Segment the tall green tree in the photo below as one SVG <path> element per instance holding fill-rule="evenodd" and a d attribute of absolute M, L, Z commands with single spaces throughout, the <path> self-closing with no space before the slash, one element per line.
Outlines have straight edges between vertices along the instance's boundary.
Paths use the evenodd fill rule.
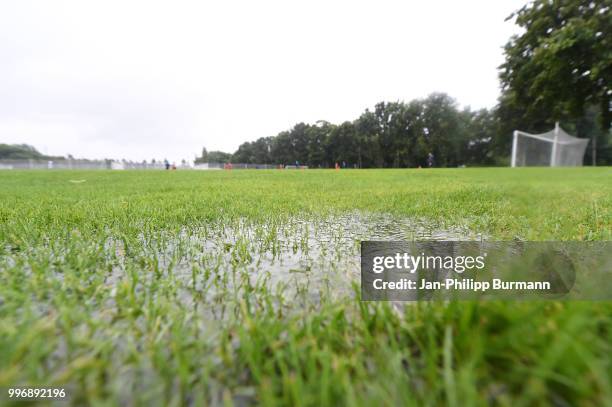
<path fill-rule="evenodd" d="M 352 167 L 358 163 L 358 152 L 357 139 L 355 135 L 355 125 L 351 122 L 347 121 L 333 128 L 327 140 L 326 150 L 326 154 L 330 162 L 335 164 L 336 162 L 340 164 L 345 163 L 347 166 Z"/>
<path fill-rule="evenodd" d="M 336 126 L 326 121 L 320 120 L 314 125 L 309 126 L 306 131 L 308 143 L 308 148 L 307 146 L 308 153 L 304 163 L 312 167 L 329 167 L 331 160 L 327 155 L 326 149 L 330 135 L 335 130 Z"/>
<path fill-rule="evenodd" d="M 469 134 L 466 127 L 466 118 L 470 115 L 468 110 L 460 111 L 455 100 L 446 94 L 440 93 L 434 93 L 423 100 L 423 108 L 422 119 L 424 142 L 419 144 L 420 148 L 426 147 L 434 155 L 436 164 L 440 166 L 455 166 L 465 164 L 467 160 L 466 148 L 469 142 Z"/>
<path fill-rule="evenodd" d="M 522 34 L 513 36 L 505 47 L 506 62 L 500 67 L 500 78 L 503 92 L 500 99 L 499 116 L 504 125 L 501 131 L 510 132 L 512 127 L 535 131 L 548 130 L 555 121 L 575 123 L 583 119 L 589 108 L 596 106 L 601 134 L 609 136 L 612 114 L 610 103 L 612 95 L 612 3 L 608 0 L 535 0 L 514 13 L 508 19 L 514 19 L 517 25 L 524 29 Z M 591 134 L 593 147 L 597 146 L 596 131 Z"/>
<path fill-rule="evenodd" d="M 380 134 L 380 128 L 376 114 L 367 109 L 355 122 L 355 132 L 357 139 L 357 152 L 358 166 L 361 168 L 374 168 L 383 166 L 383 159 L 379 141 Z"/>

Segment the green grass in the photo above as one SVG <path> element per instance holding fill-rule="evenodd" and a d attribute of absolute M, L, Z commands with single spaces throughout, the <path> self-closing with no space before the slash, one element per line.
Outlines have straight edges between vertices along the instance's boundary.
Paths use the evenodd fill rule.
<path fill-rule="evenodd" d="M 612 236 L 612 170 L 608 168 L 548 169 L 492 169 L 415 170 L 142 172 L 0 171 L 0 385 L 67 385 L 73 404 L 199 405 L 203 404 L 368 405 L 612 405 L 612 306 L 607 302 L 486 302 L 419 303 L 398 307 L 391 304 L 358 302 L 350 278 L 334 279 L 343 273 L 343 246 L 333 240 L 323 265 L 278 275 L 267 264 L 270 256 L 282 261 L 309 248 L 318 236 L 308 225 L 354 211 L 389 214 L 399 219 L 415 219 L 435 227 L 468 229 L 494 239 L 563 240 L 610 240 Z M 344 281 L 343 291 L 334 289 L 336 281 Z"/>

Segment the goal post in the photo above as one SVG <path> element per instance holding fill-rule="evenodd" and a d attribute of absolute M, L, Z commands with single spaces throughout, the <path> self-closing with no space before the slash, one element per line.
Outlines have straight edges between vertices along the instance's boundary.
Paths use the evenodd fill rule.
<path fill-rule="evenodd" d="M 518 138 L 518 132 L 516 129 L 513 133 L 512 155 L 511 158 L 511 167 L 515 167 L 516 165 L 517 142 Z"/>
<path fill-rule="evenodd" d="M 532 134 L 517 130 L 513 132 L 511 167 L 528 166 L 582 166 L 584 156 L 589 140 L 575 137 L 570 135 L 566 132 L 556 123 L 554 129 L 548 132 L 539 134 Z"/>
<path fill-rule="evenodd" d="M 556 165 L 556 161 L 558 146 L 559 125 L 557 121 L 555 124 L 554 135 L 552 146 L 551 161 L 550 165 L 554 166 Z"/>

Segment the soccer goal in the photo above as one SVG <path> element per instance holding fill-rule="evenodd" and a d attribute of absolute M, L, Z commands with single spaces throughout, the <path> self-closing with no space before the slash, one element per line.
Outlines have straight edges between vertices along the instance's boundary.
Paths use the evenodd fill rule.
<path fill-rule="evenodd" d="M 512 167 L 523 166 L 582 166 L 585 152 L 589 140 L 575 137 L 568 134 L 556 123 L 554 129 L 548 132 L 539 134 L 532 134 L 516 130 L 513 134 L 513 139 L 511 165 Z"/>

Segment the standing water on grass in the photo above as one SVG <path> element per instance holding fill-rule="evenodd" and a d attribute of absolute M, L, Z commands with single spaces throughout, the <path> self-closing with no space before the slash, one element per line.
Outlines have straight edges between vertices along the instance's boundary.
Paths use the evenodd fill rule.
<path fill-rule="evenodd" d="M 177 290 L 175 298 L 186 306 L 199 306 L 214 310 L 213 304 L 227 305 L 228 298 L 240 299 L 246 295 L 252 296 L 273 294 L 284 301 L 292 299 L 310 305 L 317 304 L 323 299 L 331 300 L 355 295 L 353 285 L 359 282 L 360 260 L 360 242 L 366 240 L 479 240 L 481 236 L 459 228 L 451 229 L 433 228 L 428 222 L 396 217 L 386 214 L 368 214 L 356 212 L 317 219 L 303 219 L 293 218 L 259 224 L 240 219 L 229 223 L 207 225 L 183 230 L 178 233 L 157 233 L 154 238 L 141 235 L 141 250 L 132 251 L 128 257 L 121 241 L 114 241 L 114 266 L 106 282 L 112 285 L 131 274 L 125 270 L 134 269 L 134 263 L 142 265 L 137 277 L 143 287 L 168 279 Z"/>
<path fill-rule="evenodd" d="M 31 276 L 35 274 L 67 289 L 99 286 L 96 297 L 86 299 L 99 315 L 111 315 L 126 300 L 158 303 L 163 300 L 173 307 L 192 309 L 199 315 L 215 320 L 228 318 L 228 311 L 244 302 L 258 306 L 271 306 L 289 311 L 298 307 L 318 307 L 321 302 L 354 298 L 360 270 L 360 241 L 368 240 L 480 240 L 481 236 L 459 228 L 436 228 L 427 222 L 388 215 L 354 212 L 347 214 L 317 218 L 270 219 L 265 224 L 239 219 L 202 225 L 175 231 L 144 231 L 136 238 L 110 236 L 100 243 L 79 239 L 78 231 L 73 232 L 69 241 L 50 242 L 49 246 L 30 248 L 26 251 L 10 249 L 0 265 L 0 269 L 12 270 L 13 275 Z M 44 314 L 44 300 L 40 309 Z"/>

